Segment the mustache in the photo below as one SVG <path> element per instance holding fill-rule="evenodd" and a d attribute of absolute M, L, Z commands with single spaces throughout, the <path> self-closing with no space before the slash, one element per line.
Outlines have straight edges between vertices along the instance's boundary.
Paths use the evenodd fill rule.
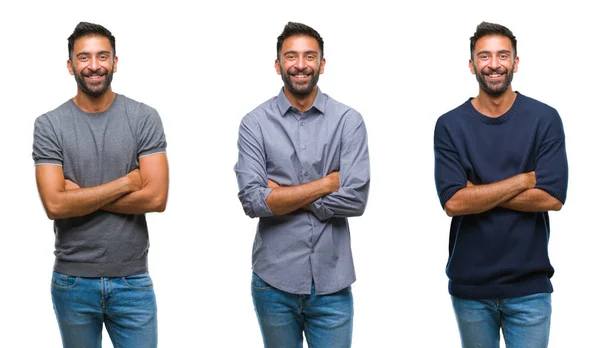
<path fill-rule="evenodd" d="M 91 76 L 96 75 L 103 76 L 101 75 L 105 75 L 109 72 L 106 69 L 101 67 L 102 68 L 100 68 L 93 70 L 89 69 L 89 68 L 83 71 L 82 71 L 81 75 L 88 77 Z"/>
<path fill-rule="evenodd" d="M 488 74 L 496 73 L 500 74 L 504 74 L 508 72 L 508 69 L 504 67 L 500 66 L 500 67 L 494 69 L 487 67 L 482 70 L 482 73 L 487 75 Z"/>
<path fill-rule="evenodd" d="M 293 75 L 301 74 L 306 75 L 310 75 L 315 71 L 309 67 L 303 68 L 305 69 L 300 69 L 293 67 L 288 70 L 288 74 Z"/>

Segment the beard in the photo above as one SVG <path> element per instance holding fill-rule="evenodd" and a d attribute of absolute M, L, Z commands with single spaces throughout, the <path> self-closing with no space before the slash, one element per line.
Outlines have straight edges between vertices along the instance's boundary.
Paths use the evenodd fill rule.
<path fill-rule="evenodd" d="M 284 83 L 285 88 L 295 95 L 300 96 L 304 96 L 309 94 L 314 88 L 317 84 L 319 79 L 319 75 L 318 71 L 320 71 L 321 63 L 318 67 L 316 73 L 312 68 L 308 67 L 301 70 L 296 68 L 291 68 L 285 73 L 280 63 L 281 75 L 282 79 Z M 308 83 L 295 83 L 291 80 L 290 75 L 296 75 L 301 74 L 311 77 Z"/>
<path fill-rule="evenodd" d="M 476 78 L 480 86 L 484 91 L 493 96 L 498 96 L 502 94 L 507 90 L 511 83 L 513 78 L 513 66 L 511 66 L 509 70 L 504 67 L 499 67 L 496 69 L 491 69 L 487 67 L 480 71 L 476 71 Z M 504 74 L 505 76 L 504 81 L 500 83 L 490 83 L 486 81 L 484 75 L 488 75 L 493 73 Z"/>
<path fill-rule="evenodd" d="M 99 97 L 107 91 L 111 84 L 114 70 L 113 71 L 112 67 L 110 71 L 102 67 L 94 71 L 87 69 L 85 69 L 79 73 L 75 72 L 74 76 L 78 86 L 84 93 L 91 97 Z M 86 83 L 85 78 L 94 75 L 105 76 L 104 81 L 100 82 L 92 83 Z"/>

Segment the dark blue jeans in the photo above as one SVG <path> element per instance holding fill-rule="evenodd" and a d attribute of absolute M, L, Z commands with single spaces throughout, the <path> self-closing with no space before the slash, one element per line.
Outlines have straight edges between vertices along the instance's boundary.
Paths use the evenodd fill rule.
<path fill-rule="evenodd" d="M 353 299 L 350 286 L 336 293 L 324 295 L 315 295 L 314 283 L 310 295 L 298 295 L 289 293 L 273 288 L 259 277 L 253 273 L 251 285 L 253 301 L 264 343 L 265 348 L 303 348 L 303 331 L 309 348 L 347 348 L 351 346 L 353 319 Z"/>
<path fill-rule="evenodd" d="M 157 310 L 152 281 L 148 273 L 118 278 L 92 278 L 76 277 L 53 272 L 51 291 L 52 299 L 63 342 L 63 348 L 101 348 L 102 328 L 104 324 L 114 346 L 120 348 L 152 348 L 157 347 Z"/>

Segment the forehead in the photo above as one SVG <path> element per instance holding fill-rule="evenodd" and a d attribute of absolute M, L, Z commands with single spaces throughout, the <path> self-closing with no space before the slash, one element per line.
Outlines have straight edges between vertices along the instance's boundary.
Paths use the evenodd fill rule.
<path fill-rule="evenodd" d="M 110 41 L 107 37 L 96 35 L 88 35 L 79 38 L 74 41 L 73 53 L 76 55 L 80 52 L 96 52 L 105 51 L 112 52 Z"/>
<path fill-rule="evenodd" d="M 486 51 L 495 52 L 504 50 L 513 51 L 512 44 L 510 38 L 500 35 L 487 35 L 478 39 L 475 44 L 474 51 L 475 54 L 482 51 Z"/>
<path fill-rule="evenodd" d="M 314 51 L 320 53 L 319 45 L 317 39 L 309 36 L 303 35 L 296 35 L 286 38 L 282 43 L 281 52 L 286 52 L 290 51 L 301 52 Z"/>

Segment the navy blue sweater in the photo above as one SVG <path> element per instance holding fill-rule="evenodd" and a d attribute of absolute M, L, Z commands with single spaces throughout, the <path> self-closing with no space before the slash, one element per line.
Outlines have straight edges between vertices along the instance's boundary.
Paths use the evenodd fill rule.
<path fill-rule="evenodd" d="M 568 171 L 562 122 L 556 110 L 536 100 L 518 93 L 515 102 L 505 114 L 496 118 L 490 118 L 480 113 L 473 107 L 470 99 L 455 109 L 441 116 L 436 123 L 434 138 L 435 164 L 435 178 L 437 191 L 442 207 L 459 190 L 465 187 L 467 179 L 476 185 L 494 183 L 522 173 L 536 171 L 536 188 L 545 190 L 564 204 L 566 197 Z M 549 217 L 547 212 L 536 213 L 522 212 L 497 207 L 483 213 L 452 217 L 449 244 L 449 258 L 445 269 L 449 279 L 449 291 L 451 295 L 467 299 L 506 298 L 523 296 L 536 293 L 549 293 L 553 291 L 550 279 L 554 272 L 548 256 L 548 243 L 550 234 Z"/>

